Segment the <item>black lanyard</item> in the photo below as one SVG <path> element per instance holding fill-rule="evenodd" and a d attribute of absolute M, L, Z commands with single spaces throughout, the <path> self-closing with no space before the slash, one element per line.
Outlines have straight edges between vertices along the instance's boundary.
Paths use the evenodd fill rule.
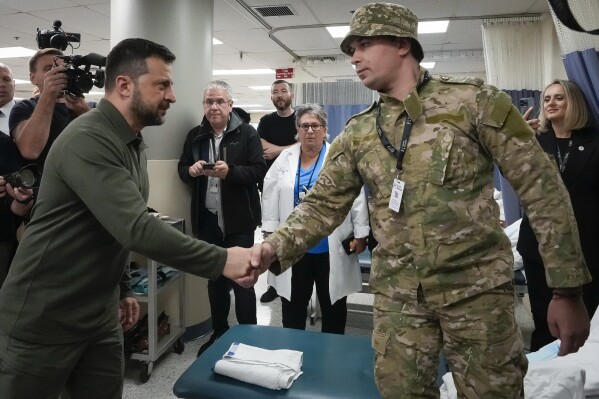
<path fill-rule="evenodd" d="M 296 180 L 298 196 L 295 200 L 296 204 L 296 207 L 300 203 L 299 199 L 300 191 L 300 180 L 301 158 L 301 146 L 300 148 L 300 155 L 298 161 L 298 166 L 296 176 Z M 325 146 L 325 144 L 323 144 L 318 157 L 312 168 L 312 169 L 307 186 L 304 186 L 305 190 L 304 192 L 307 192 L 309 190 L 313 175 L 316 168 L 318 164 Z"/>
<path fill-rule="evenodd" d="M 397 164 L 396 166 L 398 173 L 402 171 L 403 160 L 407 149 L 407 144 L 412 130 L 413 122 L 408 114 L 406 118 L 399 150 L 390 143 L 380 124 L 380 114 L 381 110 L 380 101 L 378 103 L 378 109 L 376 119 L 376 129 L 382 144 L 393 155 L 397 158 Z M 417 92 L 431 79 L 430 74 L 426 70 L 422 83 L 416 88 Z"/>
<path fill-rule="evenodd" d="M 562 160 L 562 158 L 560 148 L 558 143 L 556 141 L 557 154 L 559 170 L 563 174 L 564 172 L 569 158 L 570 152 L 573 142 L 572 137 L 568 142 L 568 149 L 565 155 Z"/>

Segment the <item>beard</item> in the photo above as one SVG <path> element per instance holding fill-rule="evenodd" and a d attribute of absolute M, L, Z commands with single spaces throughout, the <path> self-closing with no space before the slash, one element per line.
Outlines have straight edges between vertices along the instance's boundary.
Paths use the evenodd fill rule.
<path fill-rule="evenodd" d="M 287 98 L 289 99 L 277 99 L 277 100 L 273 102 L 273 104 L 277 110 L 283 111 L 287 109 L 291 106 L 292 101 L 291 98 Z M 282 103 L 284 104 L 280 105 L 282 101 Z"/>
<path fill-rule="evenodd" d="M 138 89 L 135 89 L 133 93 L 131 107 L 131 111 L 133 114 L 143 126 L 153 126 L 162 125 L 164 122 L 164 118 L 159 115 L 156 110 L 152 109 L 152 107 L 144 102 Z"/>

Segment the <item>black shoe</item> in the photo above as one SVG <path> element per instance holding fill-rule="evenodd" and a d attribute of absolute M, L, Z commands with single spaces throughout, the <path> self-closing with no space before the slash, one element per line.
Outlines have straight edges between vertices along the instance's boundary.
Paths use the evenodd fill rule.
<path fill-rule="evenodd" d="M 205 351 L 220 337 L 213 333 L 210 337 L 208 341 L 202 345 L 198 351 L 197 356 L 198 357 Z"/>
<path fill-rule="evenodd" d="M 273 286 L 269 286 L 266 292 L 261 296 L 260 301 L 262 303 L 266 303 L 270 302 L 274 300 L 279 296 L 276 290 Z"/>

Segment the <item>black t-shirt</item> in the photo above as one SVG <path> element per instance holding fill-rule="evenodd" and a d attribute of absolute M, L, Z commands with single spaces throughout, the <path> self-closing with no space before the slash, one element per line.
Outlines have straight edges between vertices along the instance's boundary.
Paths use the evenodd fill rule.
<path fill-rule="evenodd" d="M 64 129 L 75 117 L 69 110 L 64 103 L 57 103 L 54 108 L 49 134 L 49 138 L 43 150 L 38 158 L 29 162 L 37 165 L 41 172 L 51 146 L 58 136 Z M 35 97 L 28 100 L 23 100 L 15 104 L 11 112 L 9 120 L 9 127 L 12 137 L 14 128 L 21 122 L 30 118 L 37 104 L 39 97 Z"/>
<path fill-rule="evenodd" d="M 0 134 L 0 175 L 7 175 L 16 171 L 23 165 L 23 161 L 17 148 L 13 140 L 4 134 Z M 0 242 L 14 241 L 16 239 L 15 235 L 16 229 L 20 222 L 20 218 L 14 215 L 10 210 L 11 198 L 6 194 L 4 198 L 0 198 Z"/>
<path fill-rule="evenodd" d="M 282 117 L 277 114 L 277 111 L 262 117 L 260 120 L 257 131 L 261 139 L 263 139 L 272 144 L 279 146 L 287 146 L 296 143 L 295 135 L 297 134 L 297 131 L 295 123 L 295 112 L 291 115 L 287 117 Z M 267 161 L 267 167 L 270 168 L 274 160 Z"/>

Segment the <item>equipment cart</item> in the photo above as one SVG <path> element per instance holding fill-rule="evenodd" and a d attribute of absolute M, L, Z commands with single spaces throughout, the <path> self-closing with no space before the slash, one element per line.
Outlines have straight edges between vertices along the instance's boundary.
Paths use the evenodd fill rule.
<path fill-rule="evenodd" d="M 184 344 L 181 338 L 185 331 L 184 312 L 185 284 L 183 272 L 177 271 L 159 286 L 158 281 L 158 269 L 161 265 L 153 260 L 142 257 L 137 254 L 132 254 L 131 258 L 139 265 L 147 268 L 148 282 L 147 293 L 134 292 L 134 296 L 143 308 L 145 302 L 147 306 L 148 322 L 148 349 L 141 352 L 131 353 L 131 359 L 142 362 L 139 374 L 139 380 L 143 383 L 148 381 L 152 372 L 153 364 L 157 360 L 172 347 L 174 353 L 181 354 L 184 350 Z M 158 342 L 158 328 L 157 323 L 160 312 L 159 308 L 159 299 L 164 299 L 160 301 L 161 306 L 167 305 L 165 300 L 170 299 L 169 303 L 170 307 L 169 312 L 170 332 Z M 184 232 L 184 219 L 157 216 L 178 230 Z M 166 293 L 171 293 L 170 297 L 166 298 Z"/>

